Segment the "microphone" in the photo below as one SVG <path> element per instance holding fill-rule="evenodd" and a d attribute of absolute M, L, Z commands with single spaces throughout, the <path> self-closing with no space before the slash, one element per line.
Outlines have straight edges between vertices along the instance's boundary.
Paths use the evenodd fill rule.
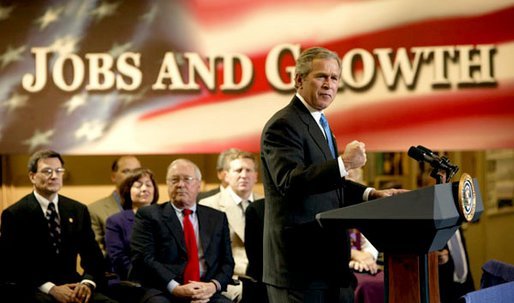
<path fill-rule="evenodd" d="M 447 157 L 443 157 L 441 158 L 435 154 L 429 149 L 420 145 L 416 146 L 418 147 L 411 146 L 408 151 L 408 156 L 420 162 L 426 162 L 430 164 L 433 168 L 438 169 L 445 170 L 447 173 L 447 179 L 450 180 L 455 174 L 458 171 L 459 167 L 450 163 Z"/>
<path fill-rule="evenodd" d="M 420 162 L 425 162 L 429 163 L 432 167 L 435 167 L 444 169 L 445 168 L 439 166 L 441 166 L 441 159 L 430 151 L 428 151 L 424 148 L 420 146 L 416 147 L 415 146 L 411 146 L 408 151 L 408 156 Z"/>
<path fill-rule="evenodd" d="M 427 154 L 434 158 L 440 158 L 435 154 L 433 152 L 433 151 L 423 146 L 419 145 L 418 144 L 417 148 Z"/>

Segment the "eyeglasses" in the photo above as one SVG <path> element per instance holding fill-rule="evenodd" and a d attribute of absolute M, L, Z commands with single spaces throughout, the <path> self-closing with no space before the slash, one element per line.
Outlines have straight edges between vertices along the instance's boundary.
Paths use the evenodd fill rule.
<path fill-rule="evenodd" d="M 47 176 L 47 177 L 51 177 L 52 176 L 54 172 L 59 176 L 63 175 L 66 171 L 66 169 L 61 167 L 62 168 L 51 169 L 53 168 L 45 168 L 39 171 L 39 173 L 41 173 Z"/>
<path fill-rule="evenodd" d="M 171 178 L 167 179 L 168 182 L 173 185 L 176 185 L 181 181 L 188 185 L 193 183 L 193 181 L 197 180 L 197 178 L 190 176 L 182 176 L 184 177 L 176 176 L 172 176 Z"/>

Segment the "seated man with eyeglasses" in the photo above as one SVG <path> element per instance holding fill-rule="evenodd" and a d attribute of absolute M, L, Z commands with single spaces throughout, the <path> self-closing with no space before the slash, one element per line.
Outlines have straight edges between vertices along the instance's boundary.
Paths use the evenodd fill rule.
<path fill-rule="evenodd" d="M 232 255 L 227 217 L 224 213 L 209 207 L 198 205 L 196 201 L 201 183 L 201 172 L 193 162 L 185 159 L 177 159 L 170 164 L 167 171 L 167 182 L 170 201 L 160 204 L 155 204 L 140 208 L 136 214 L 133 229 L 131 246 L 132 254 L 132 270 L 128 277 L 149 288 L 144 298 L 146 303 L 169 302 L 231 302 L 220 293 L 225 290 L 231 281 L 234 268 L 234 260 Z"/>
<path fill-rule="evenodd" d="M 49 149 L 33 153 L 28 164 L 28 176 L 33 186 L 33 192 L 3 211 L 1 218 L 0 232 L 3 253 L 2 270 L 4 277 L 13 286 L 8 297 L 13 298 L 15 302 L 115 302 L 97 291 L 105 286 L 103 275 L 104 271 L 102 254 L 95 240 L 87 207 L 79 202 L 58 194 L 63 185 L 64 162 L 60 154 Z M 77 256 L 81 258 L 81 266 L 84 270 L 83 275 L 77 272 Z"/>

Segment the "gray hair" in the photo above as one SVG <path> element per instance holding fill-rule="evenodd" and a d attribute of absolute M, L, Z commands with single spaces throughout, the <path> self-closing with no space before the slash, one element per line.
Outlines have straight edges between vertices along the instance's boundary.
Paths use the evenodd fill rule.
<path fill-rule="evenodd" d="M 180 164 L 184 164 L 188 165 L 193 166 L 195 174 L 195 177 L 199 180 L 203 179 L 202 178 L 201 172 L 198 166 L 193 162 L 187 159 L 184 158 L 180 158 L 175 160 L 170 163 L 167 169 L 167 178 L 169 177 L 170 169 L 171 171 L 172 167 Z"/>

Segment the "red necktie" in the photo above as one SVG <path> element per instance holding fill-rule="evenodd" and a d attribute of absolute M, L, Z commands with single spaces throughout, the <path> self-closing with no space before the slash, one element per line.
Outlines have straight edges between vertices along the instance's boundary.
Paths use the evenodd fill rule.
<path fill-rule="evenodd" d="M 188 261 L 185 268 L 184 273 L 183 283 L 185 284 L 191 281 L 200 281 L 200 273 L 199 266 L 198 251 L 194 229 L 189 216 L 193 212 L 187 208 L 182 211 L 184 216 L 183 221 L 184 237 L 185 239 L 188 258 Z"/>

